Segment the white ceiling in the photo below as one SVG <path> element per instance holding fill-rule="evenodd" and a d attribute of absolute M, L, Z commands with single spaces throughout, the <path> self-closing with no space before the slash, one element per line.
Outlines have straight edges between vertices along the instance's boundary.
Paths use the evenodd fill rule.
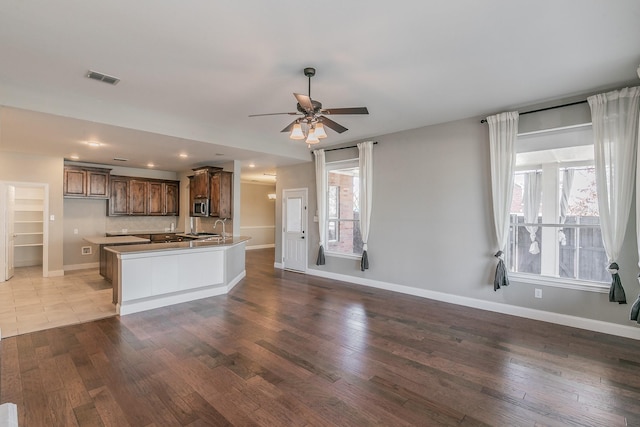
<path fill-rule="evenodd" d="M 473 117 L 626 84 L 639 85 L 636 69 L 640 63 L 640 0 L 548 0 L 328 1 L 309 3 L 288 1 L 130 0 L 95 1 L 1 0 L 0 7 L 0 150 L 34 152 L 68 157 L 76 153 L 82 161 L 142 167 L 152 161 L 158 169 L 175 171 L 237 159 L 243 162 L 243 178 L 259 180 L 270 175 L 276 166 L 312 160 L 306 145 L 289 139 L 281 130 L 293 120 L 288 115 L 248 118 L 248 114 L 295 111 L 293 92 L 307 93 L 307 80 L 301 70 L 309 65 L 317 68 L 310 95 L 328 107 L 368 106 L 369 116 L 331 116 L 350 130 L 340 135 L 330 130 L 321 147 L 467 117 Z M 122 81 L 114 87 L 84 77 L 90 69 L 119 77 Z M 97 139 L 105 145 L 93 150 L 82 142 Z M 116 156 L 130 159 L 126 164 L 111 160 Z M 176 157 L 181 151 L 190 155 L 186 160 Z"/>

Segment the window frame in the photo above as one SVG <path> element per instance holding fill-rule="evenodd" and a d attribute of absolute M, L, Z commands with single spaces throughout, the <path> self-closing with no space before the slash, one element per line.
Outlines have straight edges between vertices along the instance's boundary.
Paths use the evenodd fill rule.
<path fill-rule="evenodd" d="M 591 292 L 602 293 L 608 293 L 610 284 L 602 282 L 590 281 L 582 279 L 576 279 L 550 275 L 509 271 L 509 276 L 512 280 L 523 283 Z M 534 170 L 542 170 L 544 175 L 545 171 L 549 171 L 554 170 L 552 179 L 556 182 L 554 191 L 560 192 L 559 183 L 559 172 L 561 168 L 591 166 L 594 162 L 584 160 L 573 161 L 539 164 L 531 164 L 515 167 L 514 174 L 525 171 Z M 586 126 L 591 127 L 591 122 L 582 126 L 572 126 L 565 128 L 551 129 L 534 133 L 543 133 L 561 130 L 571 131 L 573 129 L 579 130 Z M 555 204 L 555 208 L 559 207 L 559 201 L 556 193 L 551 196 L 547 195 L 547 205 L 550 199 Z M 571 227 L 568 224 L 549 223 L 543 221 L 547 226 L 556 225 L 561 228 Z M 513 228 L 519 225 L 513 223 L 510 218 L 510 234 L 516 231 Z M 542 210 L 544 209 L 545 197 L 543 183 L 543 197 L 541 201 Z M 518 134 L 518 138 L 529 134 Z M 510 257 L 510 251 L 507 251 L 507 257 Z M 554 227 L 542 227 L 542 229 L 549 228 Z M 511 264 L 507 259 L 507 265 Z"/>
<path fill-rule="evenodd" d="M 340 223 L 347 221 L 359 224 L 360 219 L 340 219 L 340 207 L 337 206 L 338 218 L 329 218 L 329 197 L 330 187 L 336 187 L 340 188 L 340 186 L 331 186 L 328 184 L 329 180 L 329 174 L 333 171 L 343 169 L 355 168 L 359 170 L 359 161 L 358 157 L 353 159 L 349 159 L 330 162 L 325 162 L 325 172 L 324 176 L 327 192 L 325 195 L 326 206 L 325 219 L 325 232 L 324 241 L 329 243 L 329 223 L 333 221 L 336 223 L 336 236 L 338 240 L 331 240 L 334 241 L 339 241 L 340 231 L 339 233 Z M 327 243 L 324 252 L 326 256 L 350 259 L 360 259 L 363 254 L 349 254 L 342 252 L 332 251 Z M 338 198 L 340 197 L 338 191 Z"/>

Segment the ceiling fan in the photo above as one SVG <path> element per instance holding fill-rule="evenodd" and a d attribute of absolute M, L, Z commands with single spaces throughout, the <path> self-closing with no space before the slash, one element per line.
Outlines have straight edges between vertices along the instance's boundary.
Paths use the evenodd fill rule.
<path fill-rule="evenodd" d="M 319 139 L 326 138 L 327 134 L 324 130 L 324 125 L 341 134 L 349 129 L 328 118 L 326 115 L 355 114 L 369 114 L 368 109 L 364 107 L 336 108 L 323 108 L 321 102 L 311 99 L 311 79 L 316 73 L 315 68 L 309 67 L 304 69 L 304 74 L 308 79 L 308 95 L 295 93 L 293 94 L 297 101 L 297 112 L 274 113 L 258 114 L 248 116 L 253 117 L 275 115 L 292 115 L 301 116 L 284 128 L 281 132 L 291 132 L 290 139 L 305 139 L 307 144 L 311 145 L 319 142 Z M 302 125 L 306 125 L 304 131 Z"/>

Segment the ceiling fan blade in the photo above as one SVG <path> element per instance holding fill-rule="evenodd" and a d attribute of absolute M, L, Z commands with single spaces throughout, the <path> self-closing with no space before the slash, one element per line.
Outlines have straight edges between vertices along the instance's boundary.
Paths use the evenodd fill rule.
<path fill-rule="evenodd" d="M 309 96 L 301 94 L 294 93 L 293 95 L 294 95 L 300 105 L 303 109 L 308 112 L 312 112 L 314 109 L 313 105 Z"/>
<path fill-rule="evenodd" d="M 334 114 L 332 115 L 341 114 L 369 114 L 367 107 L 352 107 L 350 108 L 341 108 L 325 109 L 321 110 L 321 113 L 326 114 Z"/>
<path fill-rule="evenodd" d="M 293 128 L 294 124 L 296 124 L 297 120 L 295 120 L 288 125 L 288 126 L 281 130 L 281 132 L 291 132 L 291 131 Z"/>
<path fill-rule="evenodd" d="M 296 112 L 284 112 L 282 113 L 272 113 L 258 114 L 254 114 L 247 116 L 250 117 L 269 116 L 274 115 L 297 115 L 300 113 Z"/>
<path fill-rule="evenodd" d="M 330 128 L 338 133 L 342 133 L 348 130 L 349 129 L 345 127 L 328 118 L 324 116 L 320 116 L 323 124 Z"/>

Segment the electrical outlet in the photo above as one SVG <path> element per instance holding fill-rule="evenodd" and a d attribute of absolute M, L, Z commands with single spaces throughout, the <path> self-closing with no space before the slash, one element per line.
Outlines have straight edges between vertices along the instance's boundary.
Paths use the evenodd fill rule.
<path fill-rule="evenodd" d="M 540 298 L 541 300 L 542 296 L 542 289 L 536 288 L 534 294 L 535 298 Z"/>
<path fill-rule="evenodd" d="M 81 254 L 84 255 L 90 255 L 92 254 L 92 250 L 91 246 L 83 246 L 81 249 Z"/>
<path fill-rule="evenodd" d="M 77 235 L 79 232 L 80 231 L 76 228 L 74 228 L 73 233 L 75 235 Z"/>

